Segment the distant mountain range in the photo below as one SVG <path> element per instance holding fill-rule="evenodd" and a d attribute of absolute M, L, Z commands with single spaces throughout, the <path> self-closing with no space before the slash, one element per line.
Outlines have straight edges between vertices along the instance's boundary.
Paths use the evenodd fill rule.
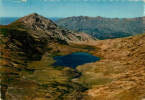
<path fill-rule="evenodd" d="M 115 18 L 106 18 L 98 16 L 99 17 L 91 17 L 83 16 L 80 16 L 76 17 L 70 17 L 62 19 L 60 19 L 54 22 L 58 25 L 63 26 L 69 29 L 78 31 L 83 32 L 85 32 L 99 39 L 106 39 L 119 38 L 123 37 L 132 36 L 138 34 L 143 33 L 145 29 L 144 27 L 145 25 L 143 21 L 143 20 L 145 17 L 133 18 L 126 18 L 119 20 L 121 19 Z"/>

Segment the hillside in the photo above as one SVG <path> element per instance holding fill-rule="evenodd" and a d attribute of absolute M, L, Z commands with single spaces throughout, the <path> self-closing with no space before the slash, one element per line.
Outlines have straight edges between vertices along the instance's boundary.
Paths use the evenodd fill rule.
<path fill-rule="evenodd" d="M 77 70 L 81 72 L 82 76 L 80 78 L 74 79 L 72 80 L 90 88 L 86 93 L 89 96 L 88 100 L 142 100 L 145 96 L 145 68 L 144 70 L 145 64 L 145 34 L 141 34 L 139 35 L 125 38 L 113 39 L 104 40 L 93 42 L 94 41 L 88 42 L 83 43 L 85 44 L 92 45 L 97 49 L 91 53 L 102 58 L 100 61 L 83 65 L 77 67 Z"/>
<path fill-rule="evenodd" d="M 1 74 L 0 78 L 1 82 L 0 81 L 1 87 L 1 98 L 4 100 L 47 100 L 63 100 L 61 99 L 68 100 L 74 98 L 83 98 L 82 93 L 86 88 L 69 80 L 74 77 L 78 77 L 79 73 L 67 67 L 53 66 L 52 65 L 55 61 L 53 58 L 54 56 L 67 54 L 75 52 L 83 51 L 84 52 L 89 50 L 85 49 L 82 49 L 88 46 L 73 45 L 69 46 L 69 41 L 74 41 L 95 40 L 92 37 L 84 33 L 75 33 L 72 31 L 59 27 L 51 21 L 35 13 L 25 16 L 10 24 L 5 26 L 1 25 L 0 28 L 1 29 L 0 34 L 0 40 L 1 54 L 0 58 L 1 64 L 0 72 Z"/>
<path fill-rule="evenodd" d="M 81 32 L 85 32 L 89 34 L 94 37 L 98 38 L 99 39 L 106 39 L 119 38 L 123 37 L 132 36 L 134 35 L 143 33 L 144 29 L 145 31 L 144 26 L 145 26 L 143 22 L 144 21 L 144 17 L 134 18 L 125 18 L 121 20 L 117 18 L 106 18 L 98 16 L 99 17 L 91 17 L 83 16 L 80 16 L 76 17 L 70 17 L 62 19 L 57 20 L 55 23 L 58 25 L 63 26 L 67 28 L 72 30 L 76 30 Z"/>
<path fill-rule="evenodd" d="M 0 24 L 0 49 L 1 53 L 0 60 L 0 72 L 1 98 L 4 100 L 142 100 L 145 96 L 145 67 L 144 69 L 145 61 L 145 34 L 142 34 L 124 38 L 102 40 L 94 41 L 94 38 L 84 33 L 81 34 L 58 26 L 51 21 L 35 13 L 25 16 L 10 24 L 5 26 Z M 51 65 L 56 62 L 53 57 L 72 53 L 74 52 L 88 52 L 96 56 L 101 58 L 101 60 L 96 62 L 84 64 L 77 67 L 75 71 L 69 67 L 55 66 Z M 79 34 L 80 37 L 76 36 Z"/>

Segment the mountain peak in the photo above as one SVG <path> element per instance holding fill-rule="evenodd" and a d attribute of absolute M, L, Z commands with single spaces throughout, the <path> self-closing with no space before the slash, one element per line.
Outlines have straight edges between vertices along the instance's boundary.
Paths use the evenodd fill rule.
<path fill-rule="evenodd" d="M 50 21 L 50 20 L 42 16 L 37 14 L 38 13 L 33 13 L 31 14 L 30 14 L 19 19 L 19 20 L 23 21 L 27 22 L 25 21 L 32 20 L 30 21 L 35 20 L 37 23 L 39 20 L 43 20 L 47 21 L 45 20 L 49 21 Z"/>
<path fill-rule="evenodd" d="M 34 30 L 38 30 L 43 29 L 41 30 L 46 30 L 49 28 L 47 27 L 56 26 L 56 24 L 55 24 L 50 20 L 36 13 L 31 13 L 33 14 L 30 14 L 21 18 L 10 24 L 11 25 L 21 25 L 23 27 L 29 29 L 27 28 Z"/>
<path fill-rule="evenodd" d="M 41 17 L 40 16 L 44 18 L 44 17 L 36 13 L 32 13 L 28 15 L 27 15 L 21 18 L 28 17 L 35 17 L 33 18 L 37 17 Z"/>
<path fill-rule="evenodd" d="M 32 13 L 26 16 L 33 15 L 37 16 L 39 14 L 35 13 Z"/>

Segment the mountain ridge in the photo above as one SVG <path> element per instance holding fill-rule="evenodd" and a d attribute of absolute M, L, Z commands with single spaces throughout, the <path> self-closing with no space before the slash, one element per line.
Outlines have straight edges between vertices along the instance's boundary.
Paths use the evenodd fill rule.
<path fill-rule="evenodd" d="M 49 35 L 50 36 L 55 38 L 59 38 L 63 40 L 70 41 L 79 41 L 79 40 L 83 41 L 91 39 L 92 40 L 98 40 L 90 36 L 83 32 L 78 32 L 74 31 L 76 32 L 66 29 L 65 27 L 65 29 L 58 26 L 50 20 L 42 16 L 37 14 L 38 13 L 33 13 L 31 14 L 30 14 L 19 19 L 8 25 L 8 26 L 12 26 L 17 28 L 21 28 L 22 27 L 23 29 L 27 29 L 31 31 L 36 31 L 34 30 L 41 31 L 46 31 L 41 33 L 44 37 L 45 37 Z M 36 34 L 39 35 L 41 34 Z"/>
<path fill-rule="evenodd" d="M 132 36 L 134 35 L 143 33 L 144 29 L 145 31 L 144 24 L 144 19 L 145 17 L 131 18 L 125 18 L 121 20 L 120 20 L 116 18 L 105 18 L 100 16 L 96 17 L 80 16 L 76 17 L 70 17 L 62 19 L 55 21 L 55 23 L 61 26 L 63 26 L 67 28 L 72 30 L 76 30 L 81 32 L 85 32 L 99 39 L 106 39 L 119 38 L 123 37 Z"/>

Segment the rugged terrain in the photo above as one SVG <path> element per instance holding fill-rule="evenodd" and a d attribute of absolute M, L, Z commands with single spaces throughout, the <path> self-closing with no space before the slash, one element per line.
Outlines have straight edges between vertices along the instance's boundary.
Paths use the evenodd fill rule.
<path fill-rule="evenodd" d="M 83 98 L 82 92 L 88 89 L 78 84 L 73 82 L 70 80 L 74 77 L 80 76 L 78 72 L 69 68 L 65 67 L 58 66 L 58 67 L 51 65 L 55 62 L 53 58 L 54 56 L 68 54 L 73 52 L 88 51 L 87 49 L 82 49 L 89 46 L 73 45 L 69 46 L 68 42 L 73 41 L 94 40 L 94 38 L 84 33 L 75 33 L 67 29 L 59 27 L 51 21 L 35 13 L 25 16 L 10 24 L 5 26 L 0 26 L 1 32 L 0 30 L 1 41 L 0 45 L 1 49 L 1 54 L 0 58 L 1 64 L 0 72 L 1 74 L 0 78 L 1 82 L 0 81 L 1 87 L 1 98 L 4 100 L 62 100 L 62 99 L 66 100 L 70 100 L 74 99 L 78 100 Z"/>
<path fill-rule="evenodd" d="M 33 33 L 32 35 L 36 37 L 46 37 L 50 36 L 49 37 L 63 40 L 68 41 L 81 41 L 88 40 L 92 40 L 96 39 L 87 34 L 83 32 L 77 32 L 69 30 L 65 28 L 60 27 L 54 23 L 50 20 L 47 20 L 49 19 L 43 17 L 43 16 L 38 15 L 37 13 L 33 13 L 33 14 L 28 15 L 22 18 L 21 18 L 7 26 L 12 26 L 14 28 L 23 28 L 27 30 L 29 30 L 30 35 L 32 33 Z M 39 34 L 40 33 L 42 34 Z"/>
<path fill-rule="evenodd" d="M 83 65 L 77 67 L 77 70 L 81 72 L 82 76 L 79 78 L 73 79 L 73 81 L 77 82 L 89 88 L 91 88 L 85 93 L 88 94 L 90 98 L 87 99 L 90 100 L 143 100 L 144 97 L 145 99 L 145 34 L 124 38 L 114 39 L 103 40 L 94 42 L 93 41 L 89 42 L 84 42 L 84 44 L 92 45 L 97 49 L 91 53 L 97 56 L 102 57 L 102 60 L 96 62 Z"/>
<path fill-rule="evenodd" d="M 19 19 L 9 25 L 4 26 L 0 25 L 0 41 L 1 39 L 0 48 L 1 54 L 0 58 L 1 64 L 0 72 L 1 74 L 0 78 L 1 92 L 1 98 L 4 100 L 142 100 L 145 95 L 145 42 L 145 34 L 142 34 L 134 36 L 123 38 L 94 41 L 94 38 L 84 33 L 78 33 L 58 26 L 51 21 L 39 15 L 34 13 Z M 75 70 L 68 67 L 56 66 L 51 65 L 56 61 L 52 58 L 55 56 L 69 54 L 74 52 L 88 52 L 96 56 L 101 57 L 101 60 L 96 62 L 86 64 L 78 66 Z"/>
<path fill-rule="evenodd" d="M 98 16 L 99 17 L 91 17 L 83 16 L 79 16 L 77 17 L 70 17 L 62 19 L 60 19 L 54 23 L 58 24 L 56 25 L 60 25 L 65 27 L 69 29 L 76 30 L 81 32 L 85 32 L 99 39 L 106 39 L 119 38 L 123 37 L 132 36 L 138 34 L 143 33 L 144 29 L 145 31 L 144 25 L 145 27 L 143 20 L 144 22 L 144 17 L 134 18 L 126 18 L 119 20 L 121 19 L 115 18 L 106 18 Z"/>

